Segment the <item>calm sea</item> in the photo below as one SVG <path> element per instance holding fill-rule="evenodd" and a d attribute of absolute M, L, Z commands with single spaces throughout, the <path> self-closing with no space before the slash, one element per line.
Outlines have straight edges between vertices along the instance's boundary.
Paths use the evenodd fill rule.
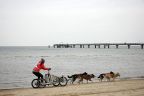
<path fill-rule="evenodd" d="M 65 75 L 65 76 L 70 75 L 76 73 L 81 73 L 86 72 L 95 74 L 97 76 L 101 73 L 113 71 L 115 72 L 119 72 L 121 74 L 121 78 L 129 77 L 133 77 L 144 76 L 144 49 L 140 49 L 139 47 L 134 47 L 130 49 L 124 48 L 125 47 L 121 47 L 118 49 L 112 48 L 108 49 L 100 48 L 102 49 L 94 48 L 58 48 L 38 47 L 0 47 L 0 89 L 15 88 L 20 88 L 31 87 L 31 83 L 32 79 L 36 78 L 32 73 L 33 68 L 41 58 L 44 58 L 46 62 L 45 63 L 46 66 L 52 68 L 51 73 L 58 76 Z M 46 73 L 46 71 L 42 71 L 42 75 Z"/>

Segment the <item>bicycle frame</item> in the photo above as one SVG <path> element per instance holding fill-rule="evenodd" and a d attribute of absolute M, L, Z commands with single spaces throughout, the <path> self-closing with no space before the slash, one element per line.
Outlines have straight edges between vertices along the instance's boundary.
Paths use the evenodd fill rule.
<path fill-rule="evenodd" d="M 46 73 L 44 78 L 46 81 L 46 83 L 52 84 L 51 76 L 49 72 L 47 75 Z"/>
<path fill-rule="evenodd" d="M 46 82 L 46 85 L 53 85 L 55 80 L 59 77 L 54 78 L 54 76 L 50 74 L 49 70 L 47 74 L 46 73 L 44 78 Z"/>

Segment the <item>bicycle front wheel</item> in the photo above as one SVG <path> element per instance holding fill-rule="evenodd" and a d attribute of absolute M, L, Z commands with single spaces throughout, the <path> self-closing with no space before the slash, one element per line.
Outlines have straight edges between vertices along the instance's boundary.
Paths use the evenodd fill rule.
<path fill-rule="evenodd" d="M 66 86 L 68 81 L 67 78 L 62 76 L 61 78 L 60 76 L 60 85 L 62 86 Z"/>

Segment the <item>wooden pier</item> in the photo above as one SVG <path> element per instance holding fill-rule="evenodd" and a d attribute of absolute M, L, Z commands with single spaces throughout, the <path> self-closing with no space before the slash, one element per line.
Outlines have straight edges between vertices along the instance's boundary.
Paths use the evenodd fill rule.
<path fill-rule="evenodd" d="M 88 43 L 90 44 L 54 44 L 53 47 L 56 48 L 76 48 L 77 45 L 79 48 L 86 48 L 84 47 L 91 48 L 89 47 L 94 46 L 94 48 L 101 48 L 102 45 L 104 48 L 110 48 L 110 46 L 115 46 L 115 48 L 119 48 L 119 46 L 127 46 L 128 49 L 130 49 L 130 47 L 134 45 L 135 46 L 140 46 L 141 49 L 143 49 L 144 45 L 144 43 L 90 43 L 92 44 Z"/>

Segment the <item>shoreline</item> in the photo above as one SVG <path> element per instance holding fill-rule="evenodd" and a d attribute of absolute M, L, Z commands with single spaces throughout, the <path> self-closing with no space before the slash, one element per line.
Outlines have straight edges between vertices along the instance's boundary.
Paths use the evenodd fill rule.
<path fill-rule="evenodd" d="M 136 80 L 134 79 L 138 80 L 136 79 L 140 80 L 144 80 L 144 76 L 137 76 L 135 77 L 129 77 L 117 78 L 116 81 L 121 81 L 132 80 Z M 9 90 L 18 89 L 22 89 L 33 88 L 30 86 L 25 86 L 23 87 L 16 87 L 4 88 L 0 88 L 0 92 L 2 90 Z M 95 79 L 94 78 L 92 83 L 99 83 L 99 81 L 97 77 Z M 71 85 L 68 81 L 67 87 L 68 86 Z M 79 83 L 75 82 L 74 85 L 78 84 Z M 103 82 L 107 82 L 105 79 Z M 84 84 L 86 83 L 85 81 Z M 91 83 L 91 82 L 90 81 L 90 83 Z"/>
<path fill-rule="evenodd" d="M 138 95 L 139 96 L 143 96 L 144 94 L 144 79 L 140 79 L 141 78 L 137 79 L 132 79 L 118 80 L 110 82 L 105 82 L 107 81 L 101 82 L 94 82 L 86 84 L 87 83 L 81 84 L 68 84 L 67 86 L 63 87 L 50 87 L 34 89 L 32 88 L 23 88 L 5 89 L 0 89 L 0 96 L 134 96 Z"/>
<path fill-rule="evenodd" d="M 129 77 L 117 78 L 116 81 L 120 81 L 131 80 L 136 80 L 134 79 L 143 80 L 144 78 L 144 76 L 138 76 L 136 77 Z M 22 89 L 33 88 L 30 86 L 26 86 L 22 87 L 16 87 L 4 88 L 0 88 L 0 90 L 9 90 L 18 89 Z M 94 78 L 92 83 L 99 83 L 99 81 L 97 77 L 95 79 Z M 68 81 L 68 85 L 67 83 L 68 86 L 71 85 Z M 78 84 L 79 83 L 75 82 L 74 85 Z M 102 82 L 107 82 L 106 79 Z M 84 84 L 86 83 L 85 81 Z M 90 81 L 89 83 L 91 83 Z"/>

